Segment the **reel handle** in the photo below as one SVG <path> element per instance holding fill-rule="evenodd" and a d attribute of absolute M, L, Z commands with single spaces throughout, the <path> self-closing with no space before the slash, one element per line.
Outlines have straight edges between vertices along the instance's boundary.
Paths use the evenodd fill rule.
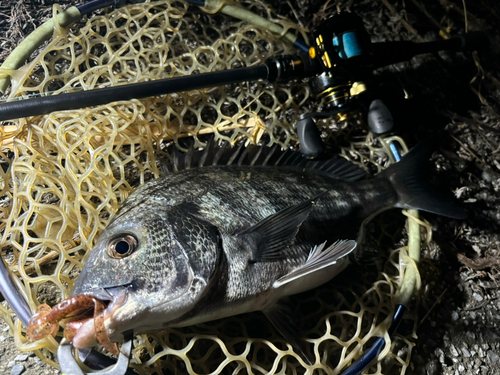
<path fill-rule="evenodd" d="M 314 120 L 310 117 L 301 117 L 296 124 L 296 129 L 300 144 L 300 149 L 302 154 L 305 158 L 312 159 L 322 154 L 325 150 L 323 141 L 322 141 L 320 132 Z"/>

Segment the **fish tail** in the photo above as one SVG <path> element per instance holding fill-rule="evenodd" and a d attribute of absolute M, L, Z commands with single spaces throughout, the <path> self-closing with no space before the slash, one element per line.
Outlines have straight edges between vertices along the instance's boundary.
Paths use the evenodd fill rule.
<path fill-rule="evenodd" d="M 466 211 L 458 206 L 445 196 L 435 190 L 425 179 L 425 171 L 431 152 L 430 144 L 422 141 L 409 152 L 398 162 L 392 165 L 377 176 L 379 178 L 386 178 L 390 180 L 399 197 L 396 207 L 408 209 L 416 209 L 457 219 L 463 219 L 467 216 Z"/>

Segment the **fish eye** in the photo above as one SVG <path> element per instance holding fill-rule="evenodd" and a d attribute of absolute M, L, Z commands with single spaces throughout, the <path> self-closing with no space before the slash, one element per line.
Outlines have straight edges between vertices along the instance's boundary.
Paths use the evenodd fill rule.
<path fill-rule="evenodd" d="M 107 246 L 107 252 L 110 257 L 119 259 L 124 258 L 130 255 L 134 251 L 137 246 L 137 240 L 134 236 L 127 234 L 128 235 L 123 235 L 115 238 L 110 241 Z"/>

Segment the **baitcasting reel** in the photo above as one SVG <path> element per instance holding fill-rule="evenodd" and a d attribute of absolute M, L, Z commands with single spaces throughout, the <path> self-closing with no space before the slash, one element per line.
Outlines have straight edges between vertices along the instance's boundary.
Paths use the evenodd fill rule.
<path fill-rule="evenodd" d="M 366 108 L 368 124 L 372 133 L 378 136 L 388 133 L 392 130 L 394 122 L 390 111 L 384 103 L 372 93 L 372 73 L 374 69 L 387 65 L 407 60 L 416 55 L 444 50 L 461 51 L 478 49 L 485 46 L 487 42 L 484 33 L 472 33 L 458 38 L 428 43 L 396 42 L 372 43 L 360 16 L 352 13 L 338 13 L 322 23 L 313 33 L 314 46 L 309 48 L 309 56 L 317 64 L 317 74 L 309 82 L 314 95 L 319 99 L 323 99 L 326 104 L 325 112 L 318 112 L 302 115 L 296 125 L 302 153 L 307 158 L 319 157 L 324 151 L 324 146 L 313 118 L 326 118 L 338 114 L 345 114 L 357 108 Z M 397 148 L 391 144 L 391 149 L 398 161 Z"/>

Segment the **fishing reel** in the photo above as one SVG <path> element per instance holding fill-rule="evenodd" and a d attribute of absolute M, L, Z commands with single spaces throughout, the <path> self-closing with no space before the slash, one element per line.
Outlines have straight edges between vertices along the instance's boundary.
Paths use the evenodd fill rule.
<path fill-rule="evenodd" d="M 458 38 L 426 43 L 396 42 L 372 43 L 360 16 L 352 13 L 338 13 L 325 21 L 313 31 L 313 45 L 309 50 L 309 55 L 316 63 L 317 75 L 312 78 L 309 83 L 313 93 L 317 99 L 324 100 L 326 106 L 324 112 L 309 113 L 301 116 L 296 125 L 302 153 L 306 158 L 316 158 L 324 152 L 324 146 L 318 129 L 313 118 L 326 118 L 336 115 L 345 115 L 360 107 L 367 109 L 367 122 L 371 131 L 377 136 L 388 133 L 392 130 L 394 123 L 391 112 L 381 99 L 376 97 L 372 78 L 374 69 L 387 65 L 411 59 L 415 55 L 446 50 L 462 51 L 479 49 L 488 44 L 484 33 L 471 33 Z"/>
<path fill-rule="evenodd" d="M 329 106 L 340 108 L 347 107 L 357 96 L 367 92 L 366 80 L 371 74 L 369 62 L 372 54 L 370 38 L 364 27 L 361 17 L 351 13 L 340 13 L 323 22 L 314 32 L 313 36 L 315 45 L 310 48 L 309 53 L 310 57 L 317 60 L 322 69 L 322 73 L 311 79 L 310 84 L 314 94 L 320 99 L 324 99 Z"/>

